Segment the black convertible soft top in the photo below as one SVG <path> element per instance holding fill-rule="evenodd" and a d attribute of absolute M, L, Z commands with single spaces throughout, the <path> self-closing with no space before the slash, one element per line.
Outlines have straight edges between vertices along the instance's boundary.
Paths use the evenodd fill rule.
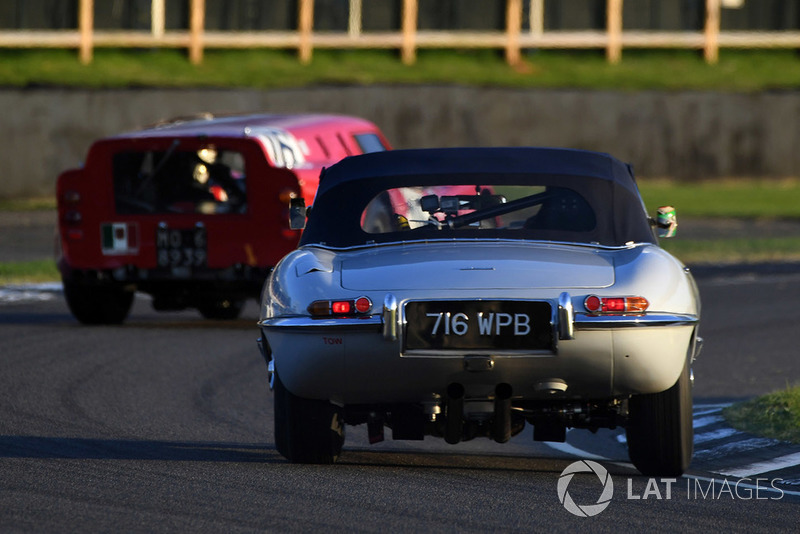
<path fill-rule="evenodd" d="M 319 244 L 337 248 L 363 245 L 373 242 L 403 241 L 425 239 L 521 239 L 592 243 L 608 246 L 622 246 L 629 243 L 656 242 L 630 167 L 609 154 L 571 149 L 523 147 L 488 147 L 484 148 L 450 148 L 395 150 L 348 157 L 325 170 L 300 245 Z M 460 229 L 456 234 L 431 227 L 417 229 L 412 232 L 367 233 L 362 228 L 362 213 L 371 200 L 388 189 L 406 187 L 462 185 L 473 184 L 498 188 L 513 185 L 524 185 L 565 188 L 576 192 L 588 202 L 596 218 L 596 225 L 589 231 L 537 232 L 533 230 L 511 233 L 501 230 L 480 230 Z"/>

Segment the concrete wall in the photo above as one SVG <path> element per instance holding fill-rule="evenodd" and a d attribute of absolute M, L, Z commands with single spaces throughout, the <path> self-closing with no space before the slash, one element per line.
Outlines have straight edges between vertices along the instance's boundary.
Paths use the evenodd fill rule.
<path fill-rule="evenodd" d="M 772 92 L 751 94 L 699 92 L 621 92 L 482 88 L 393 86 L 389 87 L 327 87 L 267 91 L 245 90 L 143 90 L 0 89 L 0 143 L 3 165 L 1 197 L 52 195 L 56 177 L 62 170 L 80 165 L 92 140 L 155 122 L 161 119 L 204 111 L 219 113 L 263 111 L 270 112 L 331 112 L 360 115 L 377 123 L 396 148 L 475 145 L 542 145 L 591 149 L 608 152 L 633 164 L 639 177 L 673 177 L 683 179 L 747 176 L 772 177 L 800 176 L 800 92 Z"/>

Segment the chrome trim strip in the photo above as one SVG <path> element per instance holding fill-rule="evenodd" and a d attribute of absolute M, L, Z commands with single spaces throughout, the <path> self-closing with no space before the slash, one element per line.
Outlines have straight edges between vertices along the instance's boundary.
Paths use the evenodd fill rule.
<path fill-rule="evenodd" d="M 440 238 L 424 239 L 420 238 L 411 240 L 379 242 L 372 241 L 368 243 L 338 247 L 332 246 L 325 243 L 308 243 L 298 247 L 299 249 L 312 248 L 317 248 L 325 250 L 342 252 L 387 246 L 401 246 L 434 243 L 440 244 L 447 243 L 463 246 L 465 244 L 485 243 L 489 244 L 510 243 L 533 245 L 552 245 L 568 247 L 588 248 L 608 251 L 627 250 L 644 246 L 659 246 L 651 242 L 632 242 L 621 245 L 604 245 L 597 243 L 540 240 L 526 239 L 498 238 L 494 239 L 484 238 Z"/>
<path fill-rule="evenodd" d="M 689 314 L 655 314 L 649 313 L 642 315 L 591 315 L 583 313 L 577 313 L 574 322 L 576 330 L 583 330 L 640 327 L 653 327 L 674 326 L 693 325 L 699 322 L 699 318 L 695 315 Z"/>
<path fill-rule="evenodd" d="M 366 329 L 373 329 L 382 325 L 381 316 L 367 316 L 355 318 L 336 318 L 314 319 L 310 317 L 304 316 L 302 317 L 282 317 L 266 319 L 258 322 L 259 326 L 266 328 L 287 329 L 291 328 L 304 329 L 336 329 L 340 328 L 355 329 L 363 328 Z"/>
<path fill-rule="evenodd" d="M 462 349 L 447 350 L 425 349 L 416 349 L 399 353 L 401 358 L 422 358 L 451 359 L 462 359 L 466 356 L 489 356 L 497 358 L 520 358 L 525 357 L 530 358 L 553 357 L 558 354 L 553 351 L 544 349 L 540 350 L 514 350 Z"/>

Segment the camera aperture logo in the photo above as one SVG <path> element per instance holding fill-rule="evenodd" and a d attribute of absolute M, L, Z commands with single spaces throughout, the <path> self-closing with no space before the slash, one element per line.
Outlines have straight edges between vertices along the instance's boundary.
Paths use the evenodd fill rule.
<path fill-rule="evenodd" d="M 557 486 L 557 491 L 560 502 L 568 512 L 580 517 L 592 517 L 601 513 L 608 507 L 613 496 L 614 488 L 613 481 L 609 473 L 602 465 L 590 460 L 582 460 L 570 464 L 561 474 Z M 573 499 L 568 491 L 568 487 L 575 473 L 593 473 L 598 477 L 603 489 L 596 503 L 579 505 Z"/>

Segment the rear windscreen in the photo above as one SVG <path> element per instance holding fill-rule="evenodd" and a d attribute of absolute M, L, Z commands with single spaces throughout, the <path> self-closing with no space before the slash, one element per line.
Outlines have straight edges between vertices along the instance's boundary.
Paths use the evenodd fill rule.
<path fill-rule="evenodd" d="M 210 146 L 194 151 L 171 149 L 161 151 L 127 151 L 114 154 L 112 162 L 116 211 L 121 214 L 170 213 L 197 213 L 210 214 L 243 213 L 247 211 L 247 194 L 245 160 L 240 151 L 222 150 Z"/>
<path fill-rule="evenodd" d="M 317 195 L 300 244 L 322 244 L 332 247 L 347 247 L 383 243 L 433 240 L 476 239 L 530 240 L 622 246 L 628 243 L 652 242 L 654 238 L 640 199 L 636 194 L 610 179 L 583 176 L 490 172 L 390 175 L 375 178 L 343 179 L 336 185 L 326 176 Z"/>
<path fill-rule="evenodd" d="M 568 237 L 574 238 L 573 232 L 591 233 L 596 227 L 596 217 L 593 209 L 581 195 L 570 189 L 561 187 L 527 186 L 498 186 L 492 187 L 469 184 L 454 184 L 434 186 L 393 188 L 378 194 L 367 205 L 362 214 L 361 225 L 363 231 L 372 234 L 412 231 L 421 228 L 432 228 L 445 232 L 457 231 L 451 237 L 457 237 L 459 230 L 493 230 L 493 237 L 515 238 L 512 234 L 522 230 L 540 230 L 562 232 Z"/>
<path fill-rule="evenodd" d="M 378 135 L 374 134 L 357 134 L 353 136 L 363 153 L 379 152 L 387 149 Z"/>

